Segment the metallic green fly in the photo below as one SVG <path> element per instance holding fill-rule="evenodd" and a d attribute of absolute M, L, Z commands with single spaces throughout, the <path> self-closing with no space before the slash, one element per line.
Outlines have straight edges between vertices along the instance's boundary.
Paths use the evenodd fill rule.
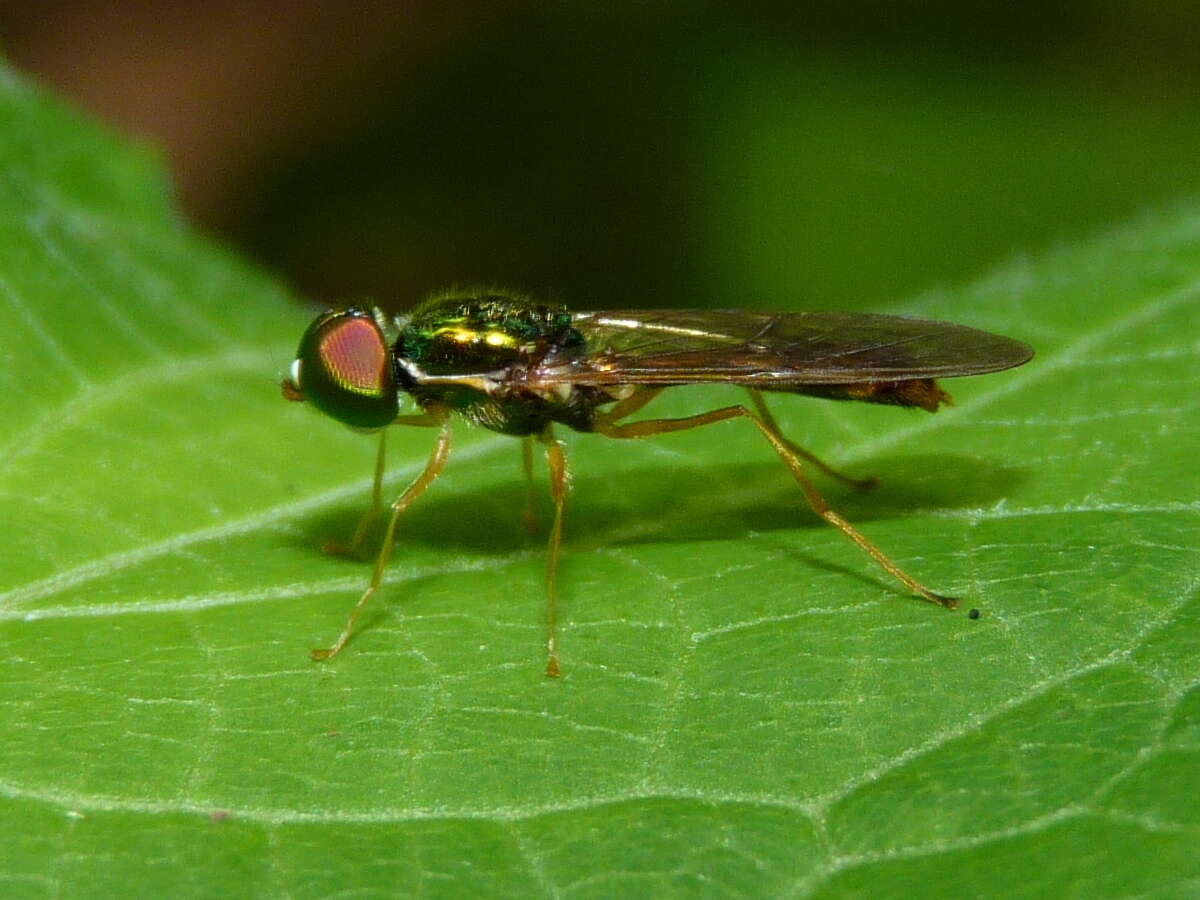
<path fill-rule="evenodd" d="M 914 318 L 837 312 L 778 313 L 737 310 L 619 310 L 579 312 L 496 291 L 455 291 L 436 295 L 406 315 L 390 317 L 378 310 L 342 309 L 321 314 L 305 332 L 289 376 L 281 384 L 286 399 L 310 402 L 327 415 L 355 429 L 380 432 L 372 505 L 344 551 L 356 551 L 381 512 L 385 430 L 390 424 L 435 428 L 439 433 L 425 469 L 394 502 L 370 582 L 333 645 L 312 652 L 314 660 L 328 660 L 346 645 L 365 606 L 379 589 L 394 546 L 399 517 L 442 473 L 451 449 L 451 419 L 456 414 L 477 425 L 522 439 L 525 476 L 531 485 L 534 440 L 545 446 L 555 515 L 548 544 L 547 675 L 558 676 L 557 578 L 569 477 L 563 445 L 552 433 L 555 423 L 617 439 L 639 439 L 743 418 L 759 431 L 791 471 L 813 510 L 845 535 L 912 592 L 933 603 L 955 609 L 958 600 L 935 593 L 909 575 L 828 505 L 805 472 L 806 463 L 833 477 L 867 488 L 874 480 L 857 481 L 839 473 L 784 436 L 765 403 L 762 392 L 780 392 L 934 410 L 950 399 L 934 379 L 990 373 L 1022 365 L 1033 351 L 1021 342 L 956 324 Z M 665 388 L 698 383 L 735 384 L 749 390 L 750 406 L 732 405 L 690 416 L 627 421 Z M 411 396 L 420 412 L 401 415 L 398 408 L 403 394 Z"/>

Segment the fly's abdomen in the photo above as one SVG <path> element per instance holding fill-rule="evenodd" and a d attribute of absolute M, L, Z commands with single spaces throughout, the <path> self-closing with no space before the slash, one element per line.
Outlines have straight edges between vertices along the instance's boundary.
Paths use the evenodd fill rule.
<path fill-rule="evenodd" d="M 831 399 L 852 400 L 880 404 L 920 408 L 933 413 L 943 404 L 953 404 L 950 395 L 943 390 L 934 379 L 913 379 L 901 381 L 879 381 L 834 385 L 813 385 L 785 388 L 789 392 Z M 771 389 L 769 385 L 764 385 L 764 389 Z"/>

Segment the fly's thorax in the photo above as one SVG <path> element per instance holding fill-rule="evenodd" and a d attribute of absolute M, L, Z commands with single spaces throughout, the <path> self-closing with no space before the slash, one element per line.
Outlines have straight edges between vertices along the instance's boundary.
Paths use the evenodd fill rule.
<path fill-rule="evenodd" d="M 404 324 L 395 345 L 395 354 L 407 370 L 430 376 L 457 376 L 486 375 L 496 381 L 513 381 L 524 370 L 556 357 L 570 358 L 583 352 L 584 339 L 572 324 L 572 315 L 561 307 L 536 303 L 520 296 L 470 293 L 435 297 L 416 309 Z"/>
<path fill-rule="evenodd" d="M 550 423 L 558 423 L 582 432 L 593 431 L 596 410 L 615 399 L 609 391 L 593 386 L 571 386 L 545 391 L 534 390 L 519 383 L 507 383 L 482 379 L 462 380 L 433 377 L 409 384 L 404 388 L 421 407 L 450 409 L 472 423 L 500 433 L 519 436 L 540 434 Z"/>
<path fill-rule="evenodd" d="M 509 435 L 537 434 L 553 421 L 581 430 L 589 430 L 596 401 L 590 389 L 567 387 L 549 391 L 535 389 L 530 376 L 539 367 L 567 362 L 582 355 L 586 347 L 582 335 L 574 328 L 572 315 L 561 307 L 533 302 L 520 296 L 475 292 L 437 296 L 417 308 L 403 323 L 392 352 L 399 386 L 424 406 L 436 404 L 451 409 L 476 424 Z"/>
<path fill-rule="evenodd" d="M 473 423 L 504 434 L 517 435 L 539 434 L 551 423 L 561 424 L 581 432 L 593 431 L 596 408 L 613 400 L 605 391 L 595 387 L 577 386 L 561 391 L 547 392 L 535 392 L 525 389 L 501 386 L 488 396 L 476 395 L 457 407 L 457 411 Z"/>

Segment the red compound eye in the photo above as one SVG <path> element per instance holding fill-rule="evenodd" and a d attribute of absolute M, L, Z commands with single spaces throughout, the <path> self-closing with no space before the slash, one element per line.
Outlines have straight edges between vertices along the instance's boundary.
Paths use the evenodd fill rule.
<path fill-rule="evenodd" d="M 332 418 L 357 428 L 378 428 L 389 424 L 397 415 L 397 394 L 391 368 L 390 350 L 385 337 L 372 316 L 359 310 L 345 310 L 324 314 L 311 325 L 301 340 L 295 368 L 296 385 L 306 398 Z"/>
<path fill-rule="evenodd" d="M 353 393 L 377 397 L 386 394 L 391 381 L 386 344 L 375 322 L 369 319 L 354 317 L 328 322 L 318 338 L 317 349 L 323 367 L 338 386 Z"/>

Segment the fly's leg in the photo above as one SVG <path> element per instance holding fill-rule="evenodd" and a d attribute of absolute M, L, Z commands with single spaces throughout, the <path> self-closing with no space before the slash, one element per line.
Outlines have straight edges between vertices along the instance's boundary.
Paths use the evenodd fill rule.
<path fill-rule="evenodd" d="M 443 470 L 450 451 L 451 441 L 451 427 L 448 418 L 443 418 L 437 442 L 424 470 L 391 505 L 392 511 L 381 548 L 377 557 L 369 585 L 353 609 L 340 635 L 330 647 L 311 650 L 312 659 L 322 661 L 332 658 L 345 646 L 353 632 L 356 624 L 367 604 L 377 592 L 381 584 L 384 572 L 393 552 L 398 521 L 401 515 L 433 482 Z"/>
<path fill-rule="evenodd" d="M 359 522 L 349 543 L 345 543 L 332 539 L 325 541 L 321 547 L 324 552 L 332 555 L 345 556 L 356 556 L 365 537 L 379 517 L 382 507 L 382 484 L 386 461 L 386 429 L 381 429 L 375 466 L 371 505 Z"/>
<path fill-rule="evenodd" d="M 380 437 L 377 452 L 373 483 L 371 505 L 359 522 L 349 543 L 346 543 L 332 539 L 325 541 L 322 546 L 323 553 L 340 556 L 357 556 L 365 539 L 379 517 L 382 509 L 382 486 L 386 463 L 386 440 L 387 432 L 386 428 L 380 430 Z M 433 427 L 441 424 L 441 419 L 428 415 L 399 416 L 392 424 L 425 427 Z"/>
<path fill-rule="evenodd" d="M 784 442 L 793 453 L 811 464 L 828 476 L 862 490 L 872 489 L 878 485 L 878 479 L 874 477 L 858 479 L 848 475 L 832 467 L 810 452 L 785 437 L 769 409 L 761 392 L 753 389 L 747 389 L 760 420 Z"/>
<path fill-rule="evenodd" d="M 527 531 L 531 534 L 535 534 L 539 531 L 536 512 L 536 500 L 533 476 L 533 436 L 525 436 L 522 440 L 522 461 L 524 478 L 526 486 L 526 502 L 522 514 L 522 521 Z"/>
<path fill-rule="evenodd" d="M 538 437 L 545 446 L 550 478 L 551 493 L 555 509 L 553 523 L 548 542 L 547 583 L 547 642 L 548 658 L 546 673 L 548 677 L 557 677 L 560 673 L 557 628 L 558 605 L 557 580 L 559 559 L 561 551 L 565 503 L 569 488 L 569 476 L 563 444 L 553 436 L 551 429 L 547 427 Z"/>
<path fill-rule="evenodd" d="M 957 608 L 958 600 L 934 592 L 910 576 L 840 515 L 833 511 L 809 479 L 802 466 L 801 457 L 778 429 L 743 406 L 737 405 L 722 408 L 698 415 L 680 418 L 644 420 L 632 423 L 618 423 L 605 418 L 598 419 L 596 431 L 613 438 L 634 439 L 700 427 L 736 418 L 748 418 L 771 444 L 792 473 L 814 511 L 867 553 L 877 564 L 912 591 L 927 600 L 950 609 Z"/>
<path fill-rule="evenodd" d="M 615 404 L 610 410 L 596 412 L 592 429 L 598 433 L 606 433 L 603 429 L 616 425 L 619 421 L 639 411 L 655 398 L 661 392 L 662 388 L 654 388 L 638 387 L 629 395 Z"/>

